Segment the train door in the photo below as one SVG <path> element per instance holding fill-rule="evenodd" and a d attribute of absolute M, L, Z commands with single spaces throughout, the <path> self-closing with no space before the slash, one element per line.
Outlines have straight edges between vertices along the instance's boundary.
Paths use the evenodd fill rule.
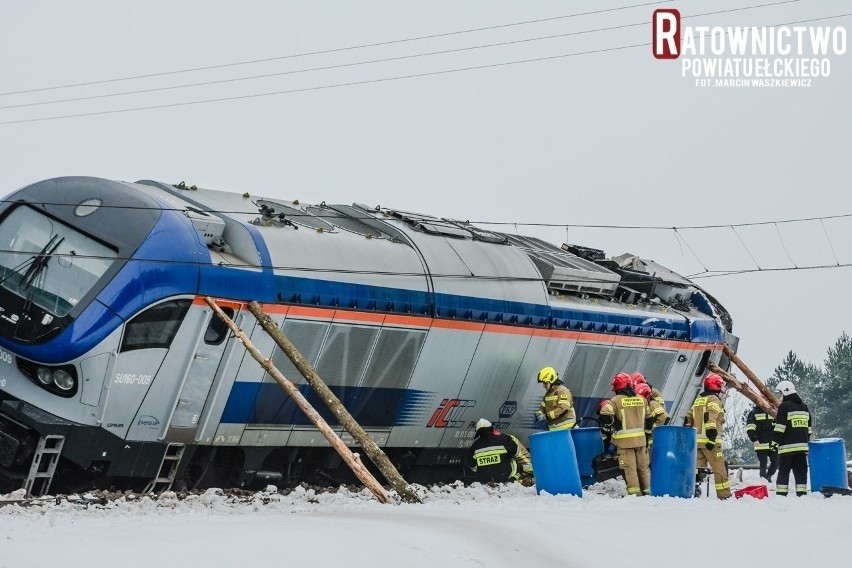
<path fill-rule="evenodd" d="M 194 439 L 200 423 L 202 412 L 210 392 L 211 386 L 225 368 L 225 364 L 232 355 L 238 340 L 231 335 L 230 330 L 222 320 L 210 310 L 207 324 L 203 337 L 199 337 L 193 357 L 188 369 L 174 407 L 165 437 L 168 442 L 190 442 Z M 237 304 L 232 306 L 222 306 L 222 310 L 240 326 L 244 317 Z"/>

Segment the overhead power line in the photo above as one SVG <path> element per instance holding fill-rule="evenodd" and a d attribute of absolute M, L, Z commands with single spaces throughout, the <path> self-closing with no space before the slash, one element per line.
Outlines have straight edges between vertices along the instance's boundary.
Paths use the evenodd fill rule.
<path fill-rule="evenodd" d="M 821 223 L 830 220 L 852 218 L 852 213 L 843 213 L 831 215 L 769 220 L 752 222 L 700 225 L 667 226 L 651 225 L 610 225 L 588 224 L 552 223 L 512 221 L 463 220 L 442 218 L 440 220 L 476 226 L 483 225 L 526 227 L 595 229 L 618 230 L 637 230 L 672 231 L 721 229 L 754 227 L 819 221 Z M 179 207 L 159 207 L 116 205 L 102 204 L 99 208 L 108 209 L 174 211 L 184 213 L 187 209 Z M 243 214 L 252 215 L 256 213 L 243 210 L 227 210 L 205 209 L 204 213 L 223 214 Z M 37 201 L 39 202 L 26 202 L 31 205 L 76 207 L 76 205 L 63 202 Z M 307 212 L 295 213 L 287 212 L 285 216 L 289 218 L 308 217 L 318 217 L 314 213 Z M 358 220 L 375 220 L 375 216 L 369 215 L 349 217 Z M 19 200 L 0 199 L 0 204 L 11 204 L 20 203 Z M 276 198 L 260 196 L 252 196 L 253 199 L 276 201 Z M 381 208 L 385 210 L 394 211 L 394 208 Z"/>
<path fill-rule="evenodd" d="M 828 264 L 808 266 L 765 268 L 739 269 L 729 270 L 714 270 L 703 273 L 692 274 L 684 277 L 691 280 L 696 279 L 714 278 L 741 275 L 760 272 L 767 273 L 772 273 L 798 271 L 820 270 L 825 269 L 848 268 L 852 267 L 852 263 L 841 263 L 837 264 Z"/>
<path fill-rule="evenodd" d="M 444 70 L 366 80 L 268 92 L 191 101 L 100 111 L 5 121 L 0 122 L 0 125 L 6 125 L 38 122 L 133 112 L 190 106 L 220 102 L 251 99 L 273 96 L 373 84 L 423 77 L 443 75 L 545 61 L 631 49 L 639 47 L 649 47 L 651 42 L 628 45 L 519 60 Z M 790 25 L 829 20 L 845 17 L 852 16 L 852 12 L 824 17 L 774 24 L 774 26 Z"/>
<path fill-rule="evenodd" d="M 568 37 L 648 25 L 648 20 L 634 23 L 528 38 L 414 54 L 308 68 L 232 78 L 221 79 L 167 86 L 110 93 L 0 106 L 0 110 L 4 110 L 118 97 L 198 87 L 232 83 L 306 73 L 346 68 L 457 53 Z M 683 16 L 683 19 L 694 18 L 775 6 L 801 0 L 784 0 L 779 2 L 741 7 Z"/>
<path fill-rule="evenodd" d="M 362 49 L 452 36 L 499 29 L 573 18 L 668 3 L 663 1 L 655 1 L 637 4 L 583 12 L 511 23 L 439 33 L 421 36 L 314 51 L 264 58 L 161 72 L 129 76 L 54 86 L 29 89 L 16 91 L 0 92 L 0 96 L 22 94 L 125 81 L 166 76 L 201 71 L 226 68 L 261 63 Z M 778 4 L 798 2 L 802 0 L 787 0 Z"/>

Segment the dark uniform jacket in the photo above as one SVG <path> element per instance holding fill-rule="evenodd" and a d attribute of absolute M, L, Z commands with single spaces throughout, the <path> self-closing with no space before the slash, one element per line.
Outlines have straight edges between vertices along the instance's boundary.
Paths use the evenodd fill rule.
<path fill-rule="evenodd" d="M 808 453 L 808 443 L 812 433 L 812 416 L 807 406 L 796 393 L 784 396 L 782 401 L 778 408 L 773 434 L 773 441 L 778 444 L 778 455 L 797 453 Z"/>
<path fill-rule="evenodd" d="M 487 428 L 477 429 L 477 435 L 471 447 L 471 453 L 468 463 L 468 467 L 475 472 L 475 478 L 481 482 L 500 482 L 513 480 L 516 476 L 517 468 L 514 458 L 519 449 L 513 437 L 500 433 L 500 431 Z"/>
<path fill-rule="evenodd" d="M 749 439 L 753 442 L 758 442 L 754 449 L 757 451 L 768 451 L 770 441 L 771 443 L 775 423 L 772 416 L 759 407 L 755 406 L 750 412 L 747 418 L 746 432 Z"/>

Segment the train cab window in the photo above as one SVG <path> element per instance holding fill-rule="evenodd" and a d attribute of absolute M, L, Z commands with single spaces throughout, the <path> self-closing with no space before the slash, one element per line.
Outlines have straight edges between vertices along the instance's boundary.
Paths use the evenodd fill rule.
<path fill-rule="evenodd" d="M 173 300 L 156 305 L 141 313 L 127 323 L 119 352 L 150 348 L 169 348 L 191 304 L 191 300 Z"/>
<path fill-rule="evenodd" d="M 695 376 L 702 376 L 706 368 L 710 358 L 711 353 L 709 350 L 705 350 L 703 353 L 695 371 Z"/>
<path fill-rule="evenodd" d="M 19 206 L 12 210 L 0 223 L 0 286 L 26 299 L 54 315 L 64 317 L 92 290 L 116 259 L 116 251 L 65 224 L 27 206 Z"/>
<path fill-rule="evenodd" d="M 218 345 L 222 343 L 227 336 L 229 329 L 226 323 L 217 315 L 213 313 L 211 320 L 205 333 L 204 340 L 207 345 Z M 233 308 L 226 308 L 221 308 L 225 315 L 232 320 L 235 312 Z"/>

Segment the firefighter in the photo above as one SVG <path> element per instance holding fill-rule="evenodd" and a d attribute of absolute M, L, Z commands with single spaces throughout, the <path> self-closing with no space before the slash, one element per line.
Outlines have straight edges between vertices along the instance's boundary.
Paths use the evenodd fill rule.
<path fill-rule="evenodd" d="M 650 474 L 644 426 L 646 419 L 649 415 L 647 401 L 633 391 L 630 377 L 625 373 L 619 373 L 612 379 L 611 388 L 616 395 L 604 403 L 600 411 L 602 422 L 613 427 L 612 442 L 616 447 L 619 464 L 625 480 L 628 495 L 650 495 Z"/>
<path fill-rule="evenodd" d="M 600 427 L 604 452 L 607 453 L 611 453 L 610 450 L 613 432 L 611 421 L 601 419 L 602 415 L 602 410 L 608 401 L 608 399 L 603 399 L 596 405 L 596 413 L 598 417 L 598 422 Z"/>
<path fill-rule="evenodd" d="M 649 382 L 648 384 L 645 377 L 641 372 L 636 371 L 630 375 L 634 387 L 639 384 L 647 384 L 651 389 L 653 398 L 664 410 L 666 406 L 665 400 L 660 391 L 655 388 Z"/>
<path fill-rule="evenodd" d="M 767 413 L 755 405 L 748 415 L 746 422 L 746 432 L 749 439 L 753 442 L 755 451 L 759 461 L 759 466 L 760 476 L 770 482 L 773 475 L 777 471 L 778 452 L 770 449 L 770 443 L 772 439 L 774 427 L 774 421 L 771 415 Z"/>
<path fill-rule="evenodd" d="M 653 442 L 653 428 L 659 425 L 664 425 L 668 423 L 670 418 L 664 407 L 654 398 L 651 387 L 645 383 L 634 384 L 634 391 L 648 402 L 648 417 L 645 422 L 645 430 L 650 463 L 650 449 Z"/>
<path fill-rule="evenodd" d="M 776 387 L 783 397 L 777 411 L 770 450 L 777 450 L 779 458 L 778 469 L 778 475 L 776 481 L 776 495 L 788 495 L 788 483 L 791 470 L 795 479 L 795 490 L 797 497 L 807 494 L 808 457 L 808 443 L 812 435 L 812 416 L 807 406 L 798 395 L 792 381 L 780 381 Z"/>
<path fill-rule="evenodd" d="M 517 451 L 513 458 L 516 467 L 517 475 L 516 480 L 525 486 L 532 486 L 534 483 L 534 475 L 530 452 L 515 435 L 508 434 L 509 438 L 517 444 Z"/>
<path fill-rule="evenodd" d="M 555 369 L 551 367 L 545 367 L 538 372 L 537 381 L 543 385 L 546 391 L 538 411 L 535 414 L 535 422 L 541 422 L 546 420 L 548 428 L 550 431 L 574 428 L 576 424 L 576 416 L 573 401 L 572 393 L 564 383 L 558 379 L 558 375 Z"/>
<path fill-rule="evenodd" d="M 481 418 L 476 423 L 475 427 L 476 433 L 467 465 L 474 472 L 476 480 L 484 483 L 493 482 L 518 481 L 525 485 L 531 485 L 533 472 L 530 454 L 515 436 L 506 435 L 492 425 L 487 419 Z"/>
<path fill-rule="evenodd" d="M 721 401 L 721 397 L 724 386 L 724 381 L 718 374 L 712 373 L 706 376 L 703 382 L 704 389 L 695 400 L 691 408 L 687 413 L 685 421 L 685 426 L 694 426 L 697 430 L 697 470 L 704 468 L 709 464 L 714 476 L 714 484 L 717 497 L 723 500 L 731 497 L 730 483 L 728 477 L 727 466 L 723 456 L 721 432 L 724 428 L 724 409 Z"/>

